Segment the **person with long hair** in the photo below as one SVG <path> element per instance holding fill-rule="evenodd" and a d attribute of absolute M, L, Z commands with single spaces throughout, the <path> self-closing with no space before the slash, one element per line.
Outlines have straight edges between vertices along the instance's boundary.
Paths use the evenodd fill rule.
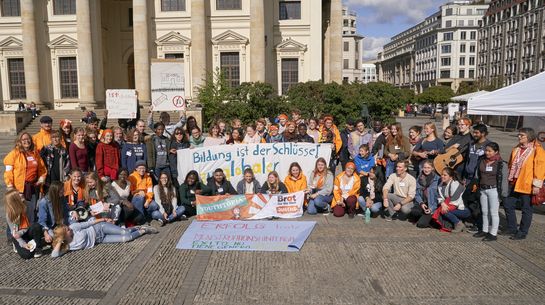
<path fill-rule="evenodd" d="M 127 141 L 123 144 L 121 152 L 121 167 L 127 169 L 130 173 L 134 171 L 136 162 L 141 160 L 146 161 L 147 159 L 147 151 L 146 146 L 144 142 L 144 137 L 135 129 L 129 131 L 127 137 Z"/>
<path fill-rule="evenodd" d="M 88 249 L 93 248 L 96 244 L 105 243 L 119 243 L 128 242 L 146 234 L 155 234 L 159 232 L 154 227 L 143 226 L 127 228 L 122 228 L 111 223 L 111 219 L 104 218 L 92 219 L 86 222 L 74 223 L 69 226 L 63 225 L 57 226 L 54 230 L 53 250 L 51 254 L 53 258 L 62 256 L 69 251 Z"/>
<path fill-rule="evenodd" d="M 206 186 L 202 183 L 198 174 L 195 170 L 191 170 L 186 176 L 183 183 L 180 185 L 179 190 L 180 202 L 185 208 L 185 214 L 187 217 L 196 215 L 196 195 L 201 195 Z"/>
<path fill-rule="evenodd" d="M 298 140 L 297 126 L 296 126 L 295 122 L 290 121 L 286 123 L 286 127 L 282 135 L 284 140 L 284 142 L 297 142 Z"/>
<path fill-rule="evenodd" d="M 207 187 L 203 194 L 204 195 L 212 196 L 229 194 L 234 195 L 238 194 L 232 185 L 230 181 L 227 180 L 225 174 L 221 168 L 217 168 L 214 172 L 212 177 L 207 178 Z"/>
<path fill-rule="evenodd" d="M 485 158 L 479 161 L 475 179 L 479 182 L 481 210 L 482 214 L 482 230 L 472 236 L 479 238 L 483 238 L 483 241 L 493 241 L 497 240 L 497 236 L 499 225 L 499 210 L 500 202 L 505 200 L 509 193 L 508 184 L 508 166 L 506 162 L 502 160 L 499 150 L 499 145 L 494 142 L 489 142 L 485 147 Z"/>
<path fill-rule="evenodd" d="M 29 133 L 23 132 L 18 136 L 14 149 L 8 153 L 4 160 L 5 169 L 4 176 L 4 180 L 7 190 L 15 189 L 23 196 L 28 206 L 26 210 L 27 214 L 27 219 L 31 225 L 34 223 L 36 218 L 36 204 L 41 192 L 40 189 L 45 182 L 47 174 L 47 170 L 43 161 L 35 147 L 31 137 Z"/>
<path fill-rule="evenodd" d="M 333 117 L 330 115 L 325 115 L 323 118 L 323 124 L 319 128 L 319 138 L 318 143 L 334 143 L 334 148 L 335 154 L 337 157 L 342 147 L 342 141 L 339 130 L 333 122 Z M 331 172 L 334 172 L 333 168 Z"/>
<path fill-rule="evenodd" d="M 153 185 L 151 176 L 146 171 L 146 161 L 138 161 L 135 168 L 134 172 L 130 175 L 128 179 L 130 183 L 131 192 L 132 198 L 132 203 L 134 207 L 142 217 L 146 217 L 151 215 L 152 209 L 154 207 L 152 204 L 154 194 L 153 193 Z"/>
<path fill-rule="evenodd" d="M 231 134 L 229 140 L 227 140 L 226 144 L 242 144 L 243 142 L 244 136 L 243 129 L 241 128 L 233 128 L 231 132 Z"/>
<path fill-rule="evenodd" d="M 366 179 L 366 183 L 362 183 L 360 190 L 360 196 L 358 197 L 358 201 L 363 210 L 370 209 L 371 215 L 377 215 L 381 212 L 383 205 L 382 190 L 385 183 L 385 179 L 383 171 L 377 169 L 377 166 L 371 168 Z"/>
<path fill-rule="evenodd" d="M 545 174 L 545 151 L 537 140 L 535 131 L 531 128 L 520 128 L 518 136 L 518 143 L 512 151 L 509 164 L 508 177 L 510 188 L 510 193 L 508 197 L 504 202 L 504 207 L 508 225 L 507 231 L 501 233 L 505 235 L 511 235 L 510 239 L 517 240 L 525 239 L 531 226 L 533 210 L 531 203 L 531 195 L 537 195 L 544 186 Z M 522 217 L 519 225 L 517 226 L 515 210 L 518 201 L 522 204 Z"/>
<path fill-rule="evenodd" d="M 288 193 L 288 191 L 285 185 L 280 180 L 278 173 L 275 171 L 270 171 L 267 177 L 267 181 L 263 184 L 259 193 L 272 195 L 277 194 L 284 194 Z"/>
<path fill-rule="evenodd" d="M 51 144 L 46 146 L 40 151 L 40 155 L 45 164 L 47 172 L 46 179 L 44 185 L 44 191 L 48 192 L 47 189 L 52 182 L 59 181 L 64 182 L 67 178 L 70 171 L 70 163 L 68 151 L 64 148 L 61 142 L 61 134 L 57 131 L 53 131 L 51 134 Z"/>
<path fill-rule="evenodd" d="M 441 174 L 441 182 L 438 189 L 438 209 L 440 209 L 440 213 L 451 223 L 453 228 L 451 232 L 456 233 L 465 231 L 465 226 L 462 220 L 471 217 L 471 212 L 465 206 L 462 198 L 465 188 L 458 180 L 458 174 L 454 169 L 446 167 Z"/>
<path fill-rule="evenodd" d="M 225 138 L 220 135 L 220 130 L 218 125 L 216 124 L 212 124 L 209 129 L 208 135 L 205 139 L 203 143 L 203 147 L 206 147 L 218 145 L 222 145 L 226 144 L 226 142 Z"/>
<path fill-rule="evenodd" d="M 417 125 L 409 127 L 408 138 L 410 145 L 409 169 L 409 173 L 415 177 L 417 177 L 420 167 L 420 163 L 422 160 L 418 157 L 414 155 L 416 145 L 421 145 L 423 139 L 422 139 L 421 135 L 422 131 L 422 127 Z"/>
<path fill-rule="evenodd" d="M 55 181 L 50 185 L 48 194 L 41 199 L 38 203 L 38 223 L 42 226 L 45 242 L 49 244 L 53 241 L 53 229 L 59 225 L 67 225 L 76 220 L 75 218 L 70 218 L 68 205 L 64 193 L 64 188 L 62 182 Z"/>
<path fill-rule="evenodd" d="M 27 215 L 27 204 L 25 203 L 16 189 L 11 189 L 6 192 L 5 197 L 5 208 L 7 224 L 9 229 L 11 242 L 15 250 L 22 259 L 29 259 L 33 257 L 40 257 L 42 254 L 42 244 L 43 232 L 39 222 L 31 223 Z"/>
<path fill-rule="evenodd" d="M 389 177 L 395 170 L 395 165 L 397 161 L 402 161 L 408 159 L 410 155 L 410 145 L 407 137 L 403 135 L 402 127 L 400 123 L 395 123 L 389 126 L 390 134 L 386 141 L 385 149 L 384 153 L 387 161 L 386 168 L 386 177 Z"/>
<path fill-rule="evenodd" d="M 85 140 L 85 131 L 82 127 L 77 127 L 73 133 L 73 137 L 72 142 L 69 147 L 69 155 L 70 165 L 71 169 L 78 169 L 85 173 L 90 170 L 90 155 Z"/>
<path fill-rule="evenodd" d="M 411 211 L 411 217 L 416 220 L 416 226 L 419 228 L 425 228 L 429 227 L 433 214 L 437 208 L 438 204 L 438 188 L 440 181 L 439 175 L 437 175 L 433 165 L 433 161 L 427 159 L 422 162 L 422 168 L 416 180 L 416 193 L 414 201 L 415 204 Z"/>
<path fill-rule="evenodd" d="M 416 157 L 420 160 L 419 169 L 422 165 L 424 160 L 433 160 L 438 154 L 444 150 L 444 143 L 438 138 L 437 133 L 437 129 L 434 123 L 430 122 L 424 123 L 424 130 L 425 138 L 421 141 L 416 144 L 413 150 L 412 155 Z"/>
<path fill-rule="evenodd" d="M 338 175 L 335 179 L 333 193 L 334 197 L 331 206 L 334 216 L 338 217 L 342 217 L 348 212 L 349 218 L 353 218 L 358 207 L 358 196 L 360 191 L 361 183 L 359 176 L 356 173 L 356 165 L 352 162 L 348 162 L 345 167 L 345 170 Z"/>
<path fill-rule="evenodd" d="M 307 183 L 307 179 L 302 170 L 301 166 L 296 162 L 290 163 L 288 174 L 284 180 L 284 184 L 287 188 L 289 193 L 294 193 L 299 191 L 303 191 L 308 192 Z"/>
<path fill-rule="evenodd" d="M 170 143 L 169 160 L 170 170 L 172 178 L 173 185 L 177 188 L 179 188 L 177 163 L 177 151 L 181 149 L 186 149 L 190 147 L 189 141 L 186 136 L 186 134 L 182 128 L 176 128 L 173 132 Z"/>
<path fill-rule="evenodd" d="M 131 201 L 131 185 L 128 180 L 129 174 L 128 170 L 124 168 L 119 170 L 118 179 L 112 182 L 108 190 L 108 194 L 109 196 L 108 201 L 115 206 L 119 206 L 121 210 L 117 220 L 113 219 L 115 223 L 124 223 L 125 225 L 132 224 L 140 225 L 144 224 L 147 219 L 137 211 Z"/>
<path fill-rule="evenodd" d="M 72 141 L 73 126 L 71 121 L 67 119 L 62 119 L 59 124 L 60 124 L 59 132 L 61 137 L 61 145 L 67 150 L 68 150 Z"/>
<path fill-rule="evenodd" d="M 257 132 L 256 127 L 257 129 L 256 125 L 252 124 L 251 124 L 246 127 L 246 135 L 244 136 L 243 143 L 248 144 L 261 143 L 261 137 Z"/>
<path fill-rule="evenodd" d="M 443 132 L 443 140 L 445 144 L 446 147 L 454 145 L 452 144 L 454 143 L 449 143 L 458 132 L 456 127 L 454 126 L 450 126 L 450 125 L 446 127 Z"/>
<path fill-rule="evenodd" d="M 161 173 L 159 179 L 159 184 L 154 186 L 153 190 L 154 196 L 154 204 L 158 206 L 151 214 L 152 219 L 160 224 L 160 226 L 164 226 L 166 223 L 173 222 L 177 220 L 184 220 L 188 218 L 184 214 L 185 210 L 184 206 L 178 203 L 176 191 L 169 177 L 166 173 Z"/>
<path fill-rule="evenodd" d="M 329 212 L 329 207 L 333 198 L 334 176 L 328 169 L 326 160 L 321 157 L 316 160 L 314 169 L 309 177 L 307 182 L 308 188 L 308 198 L 307 213 L 311 215 L 317 214 L 319 212 Z"/>
<path fill-rule="evenodd" d="M 238 183 L 236 189 L 238 194 L 258 194 L 261 187 L 260 184 L 255 178 L 255 176 L 253 170 L 249 167 L 247 167 L 244 171 L 243 176 L 245 177 L 240 181 Z"/>
<path fill-rule="evenodd" d="M 101 138 L 101 142 L 97 145 L 96 152 L 95 157 L 96 155 L 96 170 L 100 179 L 104 182 L 109 182 L 117 179 L 117 173 L 120 166 L 120 148 L 118 144 L 113 139 L 113 131 L 109 129 L 103 131 Z"/>
<path fill-rule="evenodd" d="M 98 132 L 93 130 L 88 130 L 86 136 L 85 142 L 88 154 L 89 170 L 92 171 L 96 170 L 96 153 L 97 147 L 99 143 L 98 138 Z"/>
<path fill-rule="evenodd" d="M 85 176 L 85 183 L 83 197 L 86 206 L 88 207 L 97 203 L 101 202 L 105 202 L 109 195 L 108 189 L 103 180 L 99 178 L 98 174 L 93 172 Z"/>

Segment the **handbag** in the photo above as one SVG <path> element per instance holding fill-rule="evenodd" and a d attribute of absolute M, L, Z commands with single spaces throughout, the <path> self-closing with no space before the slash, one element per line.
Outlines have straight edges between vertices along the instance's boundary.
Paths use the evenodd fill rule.
<path fill-rule="evenodd" d="M 545 203 L 545 183 L 539 190 L 538 194 L 534 195 L 531 196 L 531 204 L 534 205 L 540 205 Z"/>

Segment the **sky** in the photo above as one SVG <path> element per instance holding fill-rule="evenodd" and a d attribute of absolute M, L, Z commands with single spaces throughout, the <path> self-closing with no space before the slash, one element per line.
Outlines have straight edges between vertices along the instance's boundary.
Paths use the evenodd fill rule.
<path fill-rule="evenodd" d="M 440 5 L 449 1 L 445 0 L 343 0 L 344 5 L 348 6 L 349 10 L 356 11 L 358 16 L 357 23 L 358 33 L 364 36 L 364 60 L 371 60 L 376 59 L 377 53 L 381 51 L 383 45 L 390 41 L 391 37 L 407 29 L 421 21 L 438 10 Z"/>

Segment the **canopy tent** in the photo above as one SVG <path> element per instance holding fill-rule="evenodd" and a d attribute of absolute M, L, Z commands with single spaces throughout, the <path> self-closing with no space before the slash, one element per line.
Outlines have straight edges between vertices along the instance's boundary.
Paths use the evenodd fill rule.
<path fill-rule="evenodd" d="M 542 93 L 545 86 L 545 71 L 539 74 L 522 81 L 516 83 L 507 87 L 502 88 L 495 91 L 478 96 L 470 98 L 468 102 L 468 114 L 483 115 L 529 116 L 545 116 L 545 94 Z"/>
<path fill-rule="evenodd" d="M 484 94 L 489 93 L 489 91 L 481 90 L 483 91 L 474 92 L 458 96 L 454 97 L 451 98 L 451 101 L 458 102 L 467 102 L 470 98 L 480 96 Z"/>

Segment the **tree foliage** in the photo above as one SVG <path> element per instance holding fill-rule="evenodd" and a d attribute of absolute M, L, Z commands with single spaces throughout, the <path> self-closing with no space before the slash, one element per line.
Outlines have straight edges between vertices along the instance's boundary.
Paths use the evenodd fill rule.
<path fill-rule="evenodd" d="M 449 103 L 451 98 L 454 96 L 454 93 L 450 87 L 451 86 L 434 86 L 427 88 L 424 92 L 417 96 L 417 101 L 422 104 L 434 104 L 438 103 L 443 104 Z"/>

